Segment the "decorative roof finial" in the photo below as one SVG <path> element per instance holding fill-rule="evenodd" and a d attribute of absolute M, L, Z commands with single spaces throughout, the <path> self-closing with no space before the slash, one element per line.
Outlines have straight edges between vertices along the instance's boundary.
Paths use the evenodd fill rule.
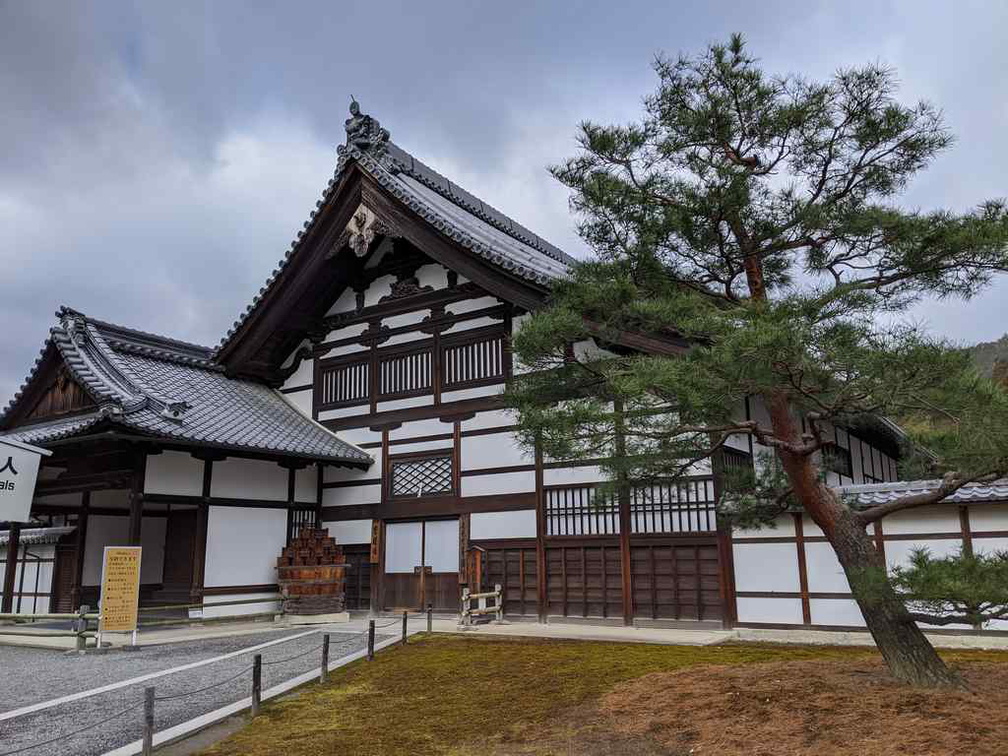
<path fill-rule="evenodd" d="M 351 96 L 351 102 L 349 107 L 350 117 L 345 122 L 345 128 L 347 135 L 347 146 L 353 146 L 362 151 L 372 150 L 378 152 L 383 152 L 390 137 L 388 130 L 381 127 L 378 120 L 361 112 L 359 103 Z"/>

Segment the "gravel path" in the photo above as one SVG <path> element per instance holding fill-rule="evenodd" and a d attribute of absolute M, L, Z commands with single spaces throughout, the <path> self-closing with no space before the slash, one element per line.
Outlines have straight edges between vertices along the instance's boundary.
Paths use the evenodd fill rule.
<path fill-rule="evenodd" d="M 263 655 L 262 685 L 265 689 L 320 666 L 322 634 L 316 633 L 249 653 L 81 699 L 0 722 L 0 756 L 23 752 L 31 756 L 72 753 L 78 756 L 98 755 L 141 737 L 143 688 L 154 684 L 159 699 L 155 706 L 156 730 L 162 730 L 250 695 L 252 658 L 255 652 Z M 254 646 L 264 642 L 305 632 L 301 629 L 289 632 L 274 632 L 141 648 L 137 651 L 81 655 L 0 646 L 0 668 L 5 690 L 0 709 L 7 711 L 38 702 Z M 330 633 L 330 657 L 331 661 L 365 647 L 366 639 L 359 634 Z M 70 736 L 76 730 L 113 716 L 130 707 L 136 707 L 86 732 Z M 176 698 L 170 697 L 191 691 L 202 691 Z"/>

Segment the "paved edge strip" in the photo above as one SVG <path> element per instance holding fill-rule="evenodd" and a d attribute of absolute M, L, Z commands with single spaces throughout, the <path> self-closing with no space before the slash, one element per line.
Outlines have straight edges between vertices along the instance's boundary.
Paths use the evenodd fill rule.
<path fill-rule="evenodd" d="M 240 700 L 154 734 L 153 745 L 156 747 L 176 741 L 193 734 L 233 715 L 249 709 L 251 705 L 251 695 Z M 319 677 L 319 670 L 315 669 L 262 691 L 261 701 L 267 701 L 311 681 L 317 681 Z M 142 752 L 142 740 L 139 739 L 103 754 L 103 756 L 133 756 Z M 331 671 L 367 656 L 367 649 L 362 649 L 329 663 L 327 669 Z M 403 642 L 401 637 L 396 636 L 375 644 L 375 652 Z M 420 631 L 415 631 L 409 635 L 413 635 Z"/>
<path fill-rule="evenodd" d="M 261 649 L 321 632 L 321 629 L 313 629 L 298 634 L 270 641 L 218 656 L 167 669 L 154 672 L 91 689 L 0 713 L 0 723 L 23 715 L 40 711 L 114 690 L 172 674 L 196 668 L 228 659 Z"/>

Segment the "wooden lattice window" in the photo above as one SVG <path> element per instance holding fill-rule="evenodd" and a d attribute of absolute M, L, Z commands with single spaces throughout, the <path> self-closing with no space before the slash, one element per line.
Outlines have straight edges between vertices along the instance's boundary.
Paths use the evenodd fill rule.
<path fill-rule="evenodd" d="M 319 371 L 318 384 L 318 403 L 320 408 L 325 408 L 366 404 L 370 399 L 370 365 L 368 356 L 364 354 L 351 360 L 343 360 L 337 363 L 323 366 Z"/>
<path fill-rule="evenodd" d="M 429 344 L 422 347 L 380 357 L 379 364 L 379 397 L 384 399 L 414 396 L 429 393 L 432 387 L 432 352 Z"/>
<path fill-rule="evenodd" d="M 611 491 L 603 492 L 593 484 L 575 484 L 550 487 L 546 489 L 545 500 L 547 535 L 552 536 L 574 536 L 619 533 L 618 501 Z"/>
<path fill-rule="evenodd" d="M 446 340 L 442 347 L 442 386 L 447 390 L 498 382 L 507 376 L 507 351 L 505 334 L 497 328 L 489 332 L 483 331 L 473 334 L 464 334 L 450 340 Z"/>
<path fill-rule="evenodd" d="M 414 497 L 444 495 L 454 493 L 454 480 L 451 454 L 395 459 L 391 461 L 389 492 L 392 497 Z"/>

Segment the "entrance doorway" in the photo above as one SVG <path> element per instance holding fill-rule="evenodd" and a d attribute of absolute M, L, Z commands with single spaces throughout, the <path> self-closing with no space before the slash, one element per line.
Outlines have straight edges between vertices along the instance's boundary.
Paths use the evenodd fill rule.
<path fill-rule="evenodd" d="M 429 604 L 437 611 L 453 611 L 458 608 L 459 590 L 458 577 L 459 555 L 459 519 L 389 522 L 385 529 L 384 609 L 421 611 Z"/>

